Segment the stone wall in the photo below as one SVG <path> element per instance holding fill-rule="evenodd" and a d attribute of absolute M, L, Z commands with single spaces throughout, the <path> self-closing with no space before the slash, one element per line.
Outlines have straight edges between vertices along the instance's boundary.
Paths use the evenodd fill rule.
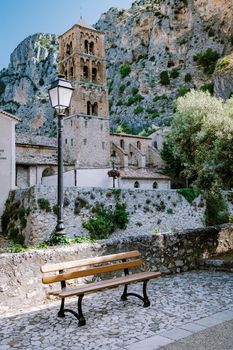
<path fill-rule="evenodd" d="M 25 253 L 11 254 L 4 254 L 0 255 L 0 299 L 1 301 L 0 312 L 5 312 L 16 309 L 23 308 L 24 305 L 33 305 L 40 304 L 46 301 L 46 293 L 53 288 L 57 289 L 60 285 L 56 284 L 52 287 L 47 285 L 42 285 L 41 281 L 42 275 L 40 271 L 40 266 L 46 263 L 52 263 L 110 254 L 133 250 L 137 249 L 141 252 L 144 263 L 143 269 L 155 271 L 159 270 L 164 273 L 176 273 L 198 268 L 198 261 L 203 258 L 207 258 L 217 253 L 225 252 L 233 248 L 233 227 L 229 225 L 219 227 L 211 227 L 203 229 L 180 231 L 175 233 L 151 234 L 112 239 L 93 244 L 78 244 L 67 247 L 52 248 L 40 251 L 30 251 Z"/>
<path fill-rule="evenodd" d="M 157 190 L 123 189 L 119 190 L 119 201 L 126 204 L 126 209 L 129 214 L 129 222 L 126 230 L 116 230 L 113 236 L 122 237 L 144 233 L 153 234 L 157 232 L 162 232 L 203 227 L 204 209 L 204 203 L 200 197 L 195 199 L 192 204 L 189 204 L 184 197 L 179 194 L 174 190 Z M 9 221 L 7 230 L 18 229 L 25 238 L 26 244 L 35 244 L 48 239 L 56 225 L 56 216 L 53 210 L 56 203 L 56 187 L 40 186 L 42 187 L 32 187 L 29 189 L 13 191 L 10 196 L 7 205 L 6 211 Z M 65 200 L 64 215 L 64 222 L 68 236 L 81 235 L 88 235 L 88 231 L 83 228 L 82 224 L 95 214 L 96 208 L 99 204 L 103 204 L 107 208 L 114 208 L 116 201 L 114 191 L 110 189 L 69 187 L 71 188 L 65 188 L 64 195 Z M 41 209 L 37 201 L 41 199 L 47 199 L 49 206 L 46 211 Z M 23 213 L 27 213 L 26 220 L 26 226 L 20 224 L 25 221 L 22 217 Z"/>

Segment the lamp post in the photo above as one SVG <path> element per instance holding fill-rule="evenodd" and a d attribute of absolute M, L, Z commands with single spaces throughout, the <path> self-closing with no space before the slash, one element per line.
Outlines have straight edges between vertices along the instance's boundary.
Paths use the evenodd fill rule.
<path fill-rule="evenodd" d="M 65 114 L 66 109 L 70 106 L 71 99 L 73 91 L 74 90 L 69 81 L 65 80 L 63 75 L 58 75 L 58 79 L 54 81 L 49 89 L 49 94 L 52 107 L 56 110 L 58 121 L 58 159 L 57 192 L 57 223 L 55 233 L 58 236 L 65 236 L 65 229 L 63 221 L 63 121 Z"/>
<path fill-rule="evenodd" d="M 113 188 L 115 188 L 115 182 L 116 176 L 114 176 L 115 170 L 116 156 L 116 154 L 114 150 L 110 157 L 111 158 L 113 173 Z"/>

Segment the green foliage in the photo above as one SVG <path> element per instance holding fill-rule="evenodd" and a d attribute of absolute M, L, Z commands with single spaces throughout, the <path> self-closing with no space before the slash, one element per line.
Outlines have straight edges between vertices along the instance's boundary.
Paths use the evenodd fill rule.
<path fill-rule="evenodd" d="M 119 93 L 121 94 L 125 91 L 126 85 L 122 84 L 119 89 Z"/>
<path fill-rule="evenodd" d="M 170 82 L 169 75 L 167 71 L 162 71 L 160 74 L 160 82 L 161 84 L 166 86 L 170 84 Z"/>
<path fill-rule="evenodd" d="M 129 64 L 127 63 L 125 63 L 120 66 L 120 70 L 119 71 L 122 78 L 124 78 L 130 74 L 131 70 L 131 68 Z"/>
<path fill-rule="evenodd" d="M 217 51 L 212 50 L 212 48 L 208 48 L 205 52 L 201 53 L 198 54 L 193 57 L 194 61 L 198 63 L 197 64 L 201 65 L 203 68 L 204 73 L 208 74 L 212 74 L 214 71 L 217 61 L 220 57 Z"/>
<path fill-rule="evenodd" d="M 138 91 L 139 91 L 138 88 L 134 87 L 133 87 L 131 91 L 133 96 L 137 95 Z"/>
<path fill-rule="evenodd" d="M 212 83 L 207 83 L 203 85 L 200 87 L 200 90 L 205 92 L 208 91 L 212 96 L 214 93 L 214 84 Z"/>
<path fill-rule="evenodd" d="M 144 110 L 142 106 L 138 106 L 134 109 L 134 113 L 137 114 L 139 114 L 143 112 Z"/>
<path fill-rule="evenodd" d="M 200 192 L 198 189 L 192 188 L 180 188 L 182 189 L 178 189 L 177 192 L 178 193 L 184 197 L 190 204 L 194 201 L 193 200 L 199 196 Z"/>
<path fill-rule="evenodd" d="M 96 241 L 96 240 L 86 236 L 76 236 L 72 239 L 72 243 L 95 243 Z"/>
<path fill-rule="evenodd" d="M 204 197 L 206 201 L 205 222 L 207 226 L 218 225 L 229 222 L 229 214 L 227 206 L 225 201 L 220 191 L 215 188 L 213 188 L 203 193 L 203 197 Z"/>
<path fill-rule="evenodd" d="M 178 97 L 180 97 L 185 96 L 189 91 L 190 93 L 190 89 L 188 87 L 184 86 L 180 88 L 178 92 Z"/>
<path fill-rule="evenodd" d="M 140 132 L 139 133 L 139 134 L 137 135 L 146 137 L 150 135 L 154 132 L 158 130 L 158 126 L 157 126 L 153 124 L 151 126 L 144 129 Z"/>
<path fill-rule="evenodd" d="M 173 209 L 172 208 L 168 208 L 167 210 L 167 214 L 173 214 Z"/>
<path fill-rule="evenodd" d="M 1 80 L 0 81 L 0 95 L 4 93 L 6 87 L 5 83 Z"/>
<path fill-rule="evenodd" d="M 15 243 L 14 242 L 10 242 L 10 244 L 8 248 L 7 247 L 7 252 L 10 253 L 19 253 L 24 251 L 28 248 L 23 244 Z"/>
<path fill-rule="evenodd" d="M 130 106 L 135 103 L 135 101 L 134 97 L 130 96 L 128 99 L 127 104 L 127 106 Z"/>
<path fill-rule="evenodd" d="M 38 204 L 40 209 L 43 210 L 47 212 L 51 212 L 51 209 L 49 200 L 48 200 L 45 198 L 39 198 L 37 201 Z"/>
<path fill-rule="evenodd" d="M 168 100 L 168 97 L 165 95 L 158 95 L 153 98 L 153 102 L 156 102 L 162 100 Z"/>
<path fill-rule="evenodd" d="M 47 246 L 62 245 L 66 245 L 70 244 L 70 239 L 65 235 L 55 233 L 57 232 L 55 231 L 54 230 L 50 236 L 49 240 L 45 241 L 45 244 L 49 245 Z"/>
<path fill-rule="evenodd" d="M 116 228 L 124 229 L 127 227 L 128 219 L 128 214 L 126 211 L 126 203 L 120 203 L 119 200 L 120 192 L 115 192 L 114 195 L 116 200 L 116 204 L 114 209 L 107 209 L 102 206 L 98 206 L 94 217 L 90 218 L 88 221 L 83 223 L 83 227 L 87 229 L 90 233 L 91 239 L 106 239 L 112 233 L 113 233 Z"/>
<path fill-rule="evenodd" d="M 177 79 L 175 78 L 179 77 L 179 69 L 178 68 L 174 68 L 174 70 L 173 68 L 170 74 L 170 77 L 173 79 Z"/>
<path fill-rule="evenodd" d="M 43 86 L 44 85 L 44 81 L 43 78 L 40 78 L 39 83 L 40 86 Z"/>
<path fill-rule="evenodd" d="M 15 244 L 25 245 L 24 244 L 24 240 L 25 240 L 24 236 L 20 233 L 19 228 L 14 228 L 10 229 L 10 230 L 8 234 L 8 238 Z"/>
<path fill-rule="evenodd" d="M 137 131 L 132 127 L 125 122 L 123 122 L 119 125 L 118 126 L 116 130 L 116 133 L 134 134 L 137 134 Z"/>
<path fill-rule="evenodd" d="M 167 135 L 165 140 L 163 144 L 163 147 L 160 154 L 162 159 L 166 162 L 165 170 L 164 170 L 166 174 L 170 175 L 174 178 L 179 178 L 181 172 L 184 168 L 182 165 L 181 160 L 175 153 L 173 140 L 171 136 Z"/>
<path fill-rule="evenodd" d="M 108 83 L 108 87 L 109 93 L 111 93 L 113 86 L 114 80 L 111 80 L 109 84 Z"/>
<path fill-rule="evenodd" d="M 186 74 L 184 79 L 185 83 L 188 83 L 192 81 L 192 77 L 190 73 L 188 73 Z"/>

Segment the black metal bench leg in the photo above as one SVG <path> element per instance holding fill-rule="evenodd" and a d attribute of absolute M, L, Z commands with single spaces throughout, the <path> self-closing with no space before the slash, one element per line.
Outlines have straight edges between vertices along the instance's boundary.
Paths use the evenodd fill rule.
<path fill-rule="evenodd" d="M 148 280 L 147 280 L 143 282 L 143 293 L 144 303 L 144 307 L 148 307 L 150 306 L 150 302 L 148 297 L 147 294 L 147 289 L 146 291 Z"/>
<path fill-rule="evenodd" d="M 63 297 L 61 300 L 61 304 L 60 309 L 58 313 L 58 317 L 62 317 L 61 318 L 65 317 L 64 310 L 64 306 L 65 300 Z"/>
<path fill-rule="evenodd" d="M 123 295 L 122 293 L 121 300 L 125 301 L 126 299 L 127 301 L 127 289 L 128 285 L 125 285 L 124 288 Z"/>
<path fill-rule="evenodd" d="M 82 300 L 84 296 L 84 294 L 80 295 L 79 294 L 78 304 L 78 308 L 79 322 L 78 326 L 81 327 L 79 326 L 84 326 L 86 323 L 86 321 L 82 312 Z"/>

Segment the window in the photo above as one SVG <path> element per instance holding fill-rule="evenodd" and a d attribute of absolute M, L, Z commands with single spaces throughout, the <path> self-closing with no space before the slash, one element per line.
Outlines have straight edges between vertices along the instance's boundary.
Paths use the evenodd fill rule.
<path fill-rule="evenodd" d="M 87 128 L 87 121 L 84 122 L 85 128 Z"/>
<path fill-rule="evenodd" d="M 153 184 L 153 189 L 157 189 L 158 188 L 158 184 L 159 183 L 155 182 Z"/>
<path fill-rule="evenodd" d="M 73 79 L 73 67 L 71 67 L 70 70 L 70 79 Z"/>
<path fill-rule="evenodd" d="M 65 144 L 67 144 L 67 137 L 65 140 Z"/>
<path fill-rule="evenodd" d="M 92 106 L 92 115 L 96 115 L 97 117 L 98 113 L 98 105 L 96 101 Z"/>
<path fill-rule="evenodd" d="M 140 151 L 141 149 L 141 142 L 139 141 L 137 141 L 137 147 Z"/>
<path fill-rule="evenodd" d="M 92 80 L 93 82 L 97 82 L 97 69 L 96 68 L 92 68 Z"/>
<path fill-rule="evenodd" d="M 89 52 L 88 47 L 89 45 L 88 40 L 85 40 L 84 45 L 84 49 L 85 53 L 89 54 L 87 53 L 89 53 L 88 50 Z"/>
<path fill-rule="evenodd" d="M 84 79 L 88 79 L 89 76 L 88 71 L 88 66 L 84 66 L 83 69 L 83 77 Z"/>
<path fill-rule="evenodd" d="M 73 121 L 71 119 L 70 125 L 71 123 L 71 128 L 73 125 Z"/>
<path fill-rule="evenodd" d="M 70 55 L 71 51 L 70 46 L 68 43 L 66 46 L 66 55 Z"/>
<path fill-rule="evenodd" d="M 123 150 L 124 148 L 124 140 L 120 140 L 120 146 Z"/>
<path fill-rule="evenodd" d="M 133 152 L 130 152 L 130 156 L 132 159 L 133 155 Z"/>
<path fill-rule="evenodd" d="M 73 146 L 73 139 L 71 139 L 71 146 Z"/>
<path fill-rule="evenodd" d="M 89 100 L 87 103 L 87 115 L 91 115 L 91 104 Z"/>
<path fill-rule="evenodd" d="M 154 146 L 157 150 L 158 148 L 157 141 L 154 141 Z"/>
<path fill-rule="evenodd" d="M 135 181 L 134 186 L 134 188 L 140 188 L 140 183 L 137 181 Z"/>
<path fill-rule="evenodd" d="M 89 53 L 92 55 L 94 55 L 94 42 L 91 42 L 89 46 Z"/>
<path fill-rule="evenodd" d="M 84 139 L 83 142 L 85 146 L 87 143 L 87 139 Z"/>

